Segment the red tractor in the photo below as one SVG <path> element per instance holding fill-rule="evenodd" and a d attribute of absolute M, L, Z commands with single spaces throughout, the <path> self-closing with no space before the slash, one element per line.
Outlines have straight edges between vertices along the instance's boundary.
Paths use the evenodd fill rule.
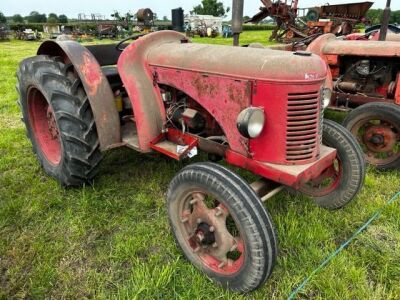
<path fill-rule="evenodd" d="M 343 123 L 352 133 L 356 137 L 364 152 L 366 161 L 380 169 L 400 169 L 400 163 L 400 43 L 391 41 L 338 40 L 331 33 L 318 38 L 309 45 L 307 50 L 322 57 L 328 65 L 331 73 L 334 91 L 331 99 L 330 108 L 335 110 L 350 111 Z"/>
<path fill-rule="evenodd" d="M 382 25 L 378 27 L 379 31 L 375 30 L 371 31 L 366 34 L 353 34 L 338 39 L 334 34 L 313 35 L 297 41 L 291 44 L 271 46 L 270 49 L 291 51 L 302 50 L 315 54 L 323 58 L 329 68 L 327 85 L 333 88 L 332 98 L 329 107 L 334 110 L 349 112 L 343 124 L 357 139 L 365 155 L 365 160 L 379 169 L 400 169 L 400 46 L 398 34 L 394 33 L 397 29 L 388 25 L 390 14 L 390 0 L 387 0 Z M 244 0 L 234 0 L 233 10 L 234 24 L 241 24 L 242 12 L 238 7 L 242 4 Z M 372 4 L 371 2 L 355 4 L 353 8 L 362 12 Z M 237 26 L 233 33 L 239 34 L 242 26 Z M 264 48 L 261 44 L 253 44 L 249 47 Z M 394 32 L 387 34 L 388 28 Z M 343 9 L 349 5 L 342 5 Z"/>
<path fill-rule="evenodd" d="M 277 238 L 272 220 L 262 203 L 285 187 L 289 187 L 312 197 L 319 206 L 329 209 L 338 209 L 353 200 L 364 182 L 365 167 L 361 149 L 350 133 L 338 124 L 323 120 L 323 111 L 331 96 L 331 90 L 325 86 L 327 71 L 326 63 L 317 55 L 270 50 L 224 46 L 193 44 L 182 34 L 172 31 L 160 31 L 143 36 L 130 44 L 85 46 L 72 41 L 46 41 L 40 47 L 36 56 L 23 60 L 17 73 L 20 99 L 24 122 L 35 153 L 45 172 L 65 186 L 78 186 L 91 181 L 97 173 L 103 153 L 111 148 L 128 147 L 142 153 L 157 152 L 177 160 L 189 159 L 198 150 L 208 153 L 210 160 L 224 159 L 228 164 L 246 169 L 261 178 L 250 184 L 227 168 L 213 162 L 187 164 L 172 180 L 167 191 L 167 209 L 173 234 L 186 257 L 196 266 L 221 285 L 234 291 L 248 292 L 260 286 L 271 274 L 277 255 Z"/>

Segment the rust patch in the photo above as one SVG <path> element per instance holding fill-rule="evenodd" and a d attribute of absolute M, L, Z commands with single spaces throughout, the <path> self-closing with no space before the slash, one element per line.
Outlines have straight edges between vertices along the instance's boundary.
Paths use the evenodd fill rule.
<path fill-rule="evenodd" d="M 193 86 L 196 88 L 200 97 L 207 95 L 212 97 L 216 96 L 218 92 L 218 88 L 217 84 L 213 83 L 209 78 L 202 75 L 200 75 L 195 78 L 193 82 Z"/>
<path fill-rule="evenodd" d="M 91 84 L 87 86 L 88 90 L 87 92 L 91 95 L 97 94 L 97 90 L 100 84 L 102 79 L 101 74 L 101 70 L 98 69 L 98 65 L 95 61 L 94 63 L 91 58 L 89 53 L 85 52 L 83 55 L 83 62 L 79 67 L 80 70 L 88 82 Z"/>

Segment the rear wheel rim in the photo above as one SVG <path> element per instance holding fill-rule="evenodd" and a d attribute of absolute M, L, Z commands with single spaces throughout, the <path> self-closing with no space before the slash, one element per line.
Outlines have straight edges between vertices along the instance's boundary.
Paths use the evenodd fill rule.
<path fill-rule="evenodd" d="M 216 200 L 212 196 L 201 190 L 187 192 L 179 201 L 178 210 L 177 214 L 178 218 L 177 235 L 184 240 L 187 251 L 191 252 L 197 261 L 201 263 L 204 267 L 218 274 L 223 275 L 231 276 L 240 271 L 244 265 L 245 253 L 245 246 L 239 226 L 237 226 L 227 207 L 222 203 Z"/>
<path fill-rule="evenodd" d="M 352 134 L 356 137 L 364 153 L 366 161 L 370 164 L 381 166 L 389 164 L 400 158 L 400 143 L 399 139 L 400 135 L 400 124 L 395 124 L 391 121 L 380 118 L 367 118 L 358 121 L 350 130 Z"/>
<path fill-rule="evenodd" d="M 56 122 L 53 110 L 42 93 L 35 87 L 29 88 L 27 97 L 28 101 L 28 112 L 31 126 L 36 143 L 40 149 L 40 150 L 48 162 L 53 165 L 58 165 L 61 160 L 61 145 L 58 128 Z"/>

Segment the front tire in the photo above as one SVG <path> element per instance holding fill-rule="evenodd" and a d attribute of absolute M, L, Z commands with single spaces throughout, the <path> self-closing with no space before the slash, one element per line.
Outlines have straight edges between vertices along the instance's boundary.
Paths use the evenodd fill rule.
<path fill-rule="evenodd" d="M 97 173 L 97 168 L 102 157 L 99 147 L 99 141 L 92 111 L 87 97 L 80 80 L 72 65 L 67 65 L 55 58 L 42 55 L 26 59 L 21 62 L 17 75 L 18 79 L 17 89 L 20 95 L 19 101 L 28 136 L 33 146 L 33 150 L 46 173 L 58 180 L 63 186 L 78 186 L 91 181 Z"/>
<path fill-rule="evenodd" d="M 302 185 L 300 189 L 301 192 L 312 197 L 317 205 L 327 209 L 337 209 L 346 205 L 353 200 L 363 185 L 366 171 L 365 164 L 361 148 L 348 130 L 334 121 L 328 120 L 324 120 L 323 131 L 323 144 L 336 149 L 337 151 L 337 156 L 332 166 L 322 172 L 320 176 Z"/>
<path fill-rule="evenodd" d="M 369 164 L 374 165 L 379 169 L 383 170 L 396 169 L 400 169 L 400 106 L 394 104 L 377 102 L 375 103 L 368 103 L 360 106 L 350 112 L 342 123 L 357 139 L 365 155 L 365 159 Z"/>
<path fill-rule="evenodd" d="M 204 272 L 212 279 L 226 288 L 238 292 L 249 292 L 260 286 L 270 275 L 276 260 L 277 250 L 277 243 L 273 224 L 269 215 L 258 197 L 246 182 L 226 168 L 213 163 L 198 163 L 187 166 L 176 175 L 170 184 L 167 195 L 167 208 L 171 226 L 175 239 L 187 258 L 198 268 Z"/>

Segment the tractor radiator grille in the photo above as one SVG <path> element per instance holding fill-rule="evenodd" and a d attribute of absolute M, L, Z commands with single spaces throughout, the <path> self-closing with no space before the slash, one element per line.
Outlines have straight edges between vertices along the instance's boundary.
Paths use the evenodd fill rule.
<path fill-rule="evenodd" d="M 320 110 L 319 91 L 308 93 L 288 93 L 287 116 L 286 147 L 286 161 L 304 161 L 312 159 L 317 156 L 319 139 L 319 108 Z"/>

